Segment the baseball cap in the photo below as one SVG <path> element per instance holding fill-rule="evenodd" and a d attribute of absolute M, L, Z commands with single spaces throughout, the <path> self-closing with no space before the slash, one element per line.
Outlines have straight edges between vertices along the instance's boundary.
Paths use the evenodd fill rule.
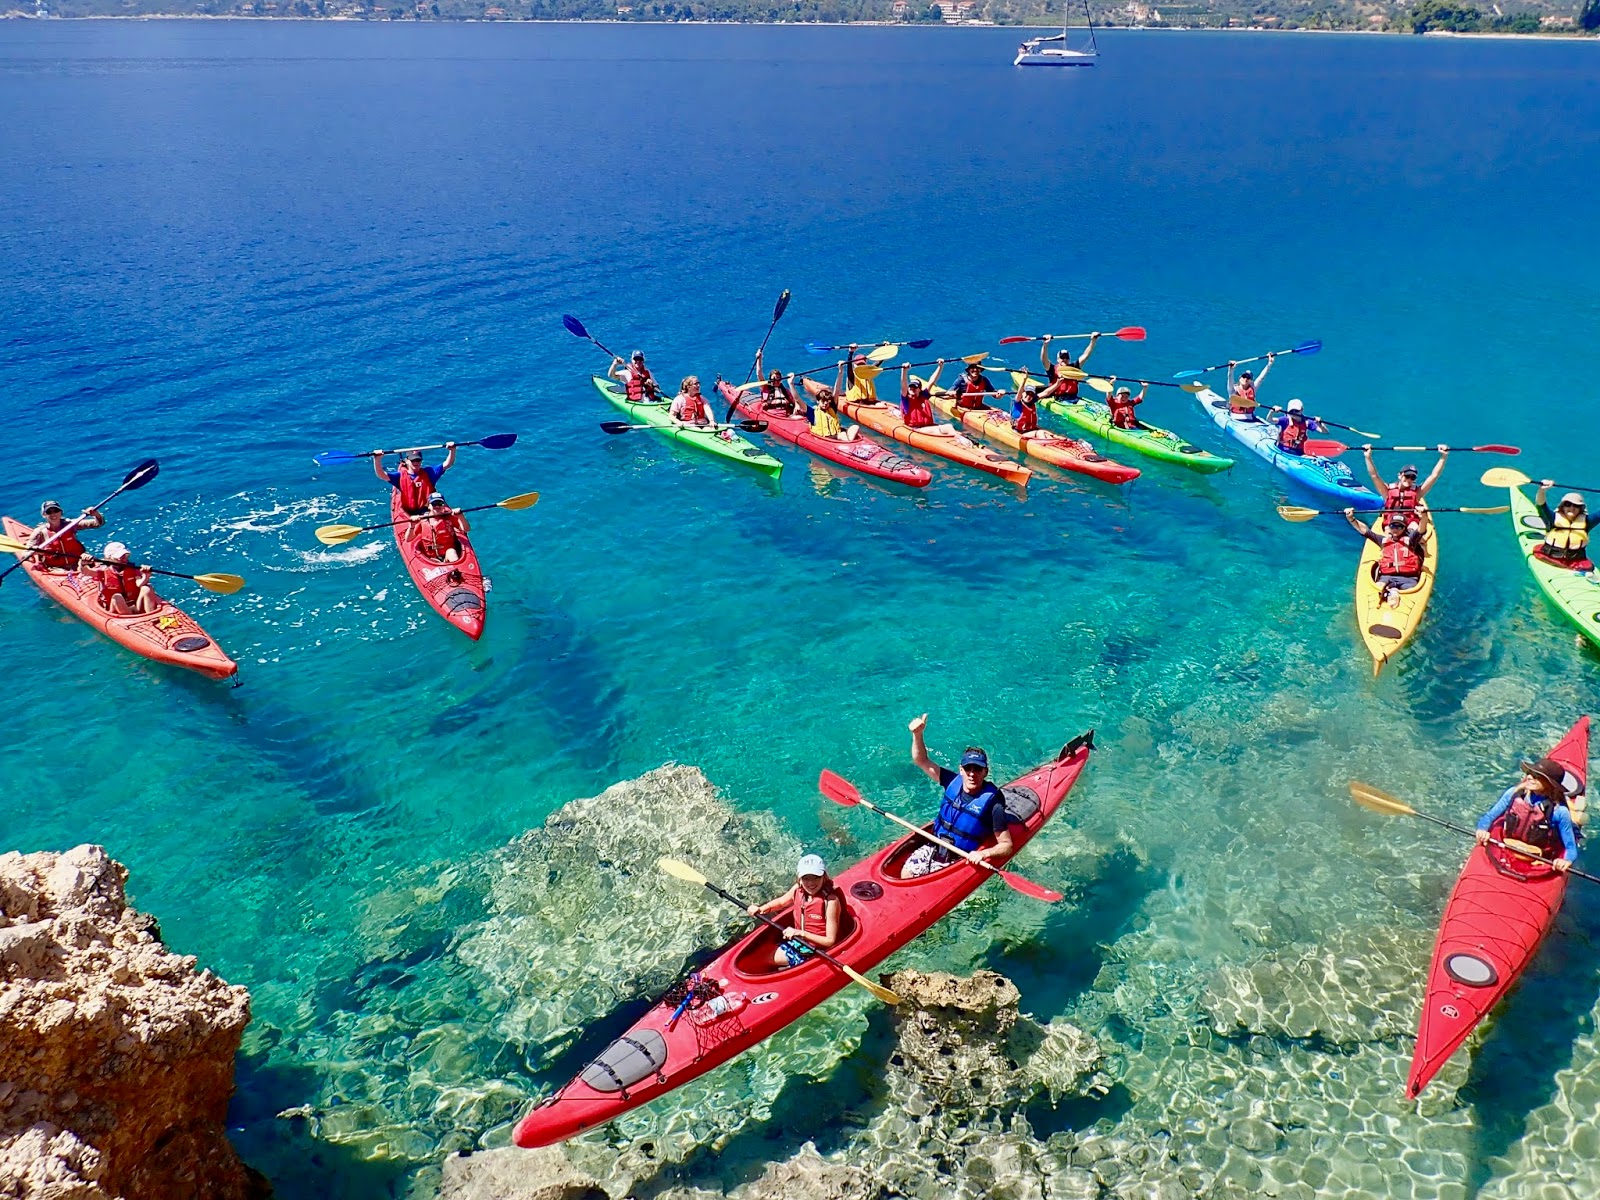
<path fill-rule="evenodd" d="M 118 560 L 129 557 L 129 550 L 124 544 L 118 541 L 113 541 L 106 545 L 101 557 L 107 560 Z"/>
<path fill-rule="evenodd" d="M 42 516 L 52 511 L 61 512 L 62 510 L 61 506 L 57 501 L 51 500 L 47 500 L 41 505 L 40 512 Z"/>
<path fill-rule="evenodd" d="M 431 504 L 438 503 L 444 503 L 445 499 L 441 493 L 435 491 L 430 494 L 427 501 Z"/>
<path fill-rule="evenodd" d="M 1289 401 L 1287 407 L 1287 412 L 1303 412 L 1304 405 L 1300 399 L 1296 398 Z"/>
<path fill-rule="evenodd" d="M 986 753 L 981 748 L 970 748 L 961 756 L 960 767 L 979 766 L 987 769 L 989 765 Z"/>
<path fill-rule="evenodd" d="M 819 854 L 805 854 L 799 860 L 796 867 L 796 876 L 826 876 L 827 872 L 825 861 Z"/>

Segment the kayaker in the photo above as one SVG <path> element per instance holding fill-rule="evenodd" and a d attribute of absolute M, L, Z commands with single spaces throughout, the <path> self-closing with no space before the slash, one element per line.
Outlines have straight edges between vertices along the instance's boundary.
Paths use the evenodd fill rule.
<path fill-rule="evenodd" d="M 442 494 L 435 492 L 430 495 L 428 512 L 411 517 L 410 537 L 424 554 L 439 561 L 453 563 L 459 561 L 463 552 L 460 536 L 470 532 L 470 525 L 465 515 L 460 510 L 451 508 Z"/>
<path fill-rule="evenodd" d="M 981 747 L 969 746 L 963 753 L 956 772 L 936 764 L 928 754 L 923 737 L 927 721 L 926 712 L 910 722 L 912 761 L 944 790 L 933 834 L 982 860 L 1003 860 L 1011 855 L 1014 843 L 1009 829 L 1013 822 L 998 788 L 988 781 L 989 766 L 986 753 Z M 930 843 L 917 848 L 909 857 L 901 875 L 906 878 L 921 877 L 949 866 L 957 857 L 944 848 Z M 983 847 L 992 835 L 995 844 Z"/>
<path fill-rule="evenodd" d="M 1420 580 L 1423 568 L 1423 553 L 1427 522 L 1426 511 L 1414 515 L 1419 519 L 1409 523 L 1405 517 L 1397 513 L 1389 517 L 1382 537 L 1355 516 L 1354 507 L 1343 510 L 1347 520 L 1364 538 L 1380 548 L 1380 557 L 1374 568 L 1374 582 L 1380 587 L 1380 602 L 1398 608 L 1401 593 L 1415 588 Z"/>
<path fill-rule="evenodd" d="M 1025 383 L 1018 387 L 1010 411 L 1012 429 L 1018 433 L 1036 432 L 1039 428 L 1037 407 L 1038 391 Z"/>
<path fill-rule="evenodd" d="M 761 382 L 743 385 L 741 391 L 756 391 L 761 408 L 767 414 L 793 418 L 805 416 L 806 404 L 799 399 L 794 389 L 794 375 L 786 385 L 781 371 L 775 368 Z M 755 374 L 760 377 L 763 373 L 762 352 L 757 352 Z"/>
<path fill-rule="evenodd" d="M 1595 568 L 1588 555 L 1590 536 L 1597 519 L 1588 514 L 1584 497 L 1579 492 L 1569 492 L 1562 496 L 1557 508 L 1552 512 L 1547 502 L 1547 492 L 1555 483 L 1544 479 L 1536 492 L 1535 501 L 1547 531 L 1544 541 L 1534 552 L 1538 558 L 1553 565 L 1576 571 L 1591 571 Z"/>
<path fill-rule="evenodd" d="M 1135 412 L 1135 407 L 1145 401 L 1149 386 L 1146 382 L 1138 395 L 1134 396 L 1128 386 L 1122 385 L 1107 395 L 1107 402 L 1111 424 L 1118 428 L 1131 430 L 1142 428 Z"/>
<path fill-rule="evenodd" d="M 1290 399 L 1286 409 L 1272 408 L 1270 422 L 1278 427 L 1277 448 L 1286 454 L 1305 455 L 1304 446 L 1310 434 L 1326 432 L 1326 428 L 1319 419 L 1305 417 L 1302 399 Z"/>
<path fill-rule="evenodd" d="M 878 401 L 875 380 L 881 368 L 862 357 L 858 359 L 855 353 L 857 346 L 851 345 L 847 360 L 843 363 L 844 375 L 840 381 L 836 381 L 835 394 L 842 395 L 846 400 L 874 403 Z"/>
<path fill-rule="evenodd" d="M 649 402 L 654 403 L 660 400 L 659 386 L 645 363 L 645 356 L 641 350 L 634 350 L 627 365 L 621 358 L 615 358 L 609 371 L 608 375 L 623 385 L 627 399 L 635 403 Z"/>
<path fill-rule="evenodd" d="M 843 897 L 828 875 L 823 857 L 815 854 L 805 854 L 799 859 L 796 870 L 796 883 L 781 896 L 764 904 L 749 906 L 748 912 L 750 916 L 772 915 L 786 909 L 790 911 L 790 924 L 782 930 L 784 939 L 774 951 L 773 964 L 780 968 L 797 966 L 811 957 L 810 947 L 830 949 L 838 942 L 843 908 Z"/>
<path fill-rule="evenodd" d="M 940 359 L 926 388 L 921 380 L 910 374 L 910 364 L 902 364 L 901 383 L 901 414 L 907 425 L 916 428 L 928 428 L 936 424 L 929 396 L 929 390 L 943 365 L 944 360 Z"/>
<path fill-rule="evenodd" d="M 384 453 L 381 449 L 372 453 L 375 474 L 399 491 L 402 510 L 410 515 L 426 513 L 428 509 L 428 498 L 436 490 L 439 478 L 455 464 L 457 452 L 456 442 L 446 442 L 447 455 L 443 463 L 437 466 L 425 466 L 422 450 L 409 450 L 397 471 L 388 471 L 383 467 Z"/>
<path fill-rule="evenodd" d="M 699 378 L 692 375 L 684 378 L 681 382 L 679 391 L 672 401 L 669 411 L 671 417 L 680 427 L 708 429 L 715 424 L 711 410 L 702 393 Z M 717 436 L 725 441 L 731 441 L 731 433 L 728 429 L 715 430 Z"/>
<path fill-rule="evenodd" d="M 1001 394 L 984 373 L 980 362 L 968 363 L 962 376 L 951 390 L 957 408 L 969 410 L 976 410 L 988 407 L 987 397 Z"/>
<path fill-rule="evenodd" d="M 1097 332 L 1090 335 L 1087 345 L 1077 359 L 1073 359 L 1068 348 L 1058 350 L 1054 363 L 1049 356 L 1049 345 L 1052 340 L 1052 335 L 1043 335 L 1041 342 L 1041 362 L 1046 372 L 1047 385 L 1040 393 L 1044 397 L 1055 398 L 1073 404 L 1079 399 L 1079 379 L 1065 377 L 1062 373 L 1082 369 L 1084 363 L 1092 352 L 1101 334 Z"/>
<path fill-rule="evenodd" d="M 1384 496 L 1384 515 L 1398 512 L 1409 520 L 1415 515 L 1419 504 L 1438 480 L 1445 466 L 1449 451 L 1447 445 L 1441 444 L 1437 448 L 1440 455 L 1439 461 L 1424 482 L 1418 485 L 1418 467 L 1410 464 L 1401 467 L 1393 484 L 1386 483 L 1377 470 L 1370 445 L 1363 445 L 1365 462 L 1375 489 Z"/>
<path fill-rule="evenodd" d="M 842 426 L 839 415 L 836 384 L 835 388 L 823 388 L 816 394 L 811 425 L 812 432 L 818 436 L 842 442 L 854 442 L 860 434 L 857 425 Z"/>
<path fill-rule="evenodd" d="M 81 516 L 71 523 L 64 521 L 62 506 L 54 500 L 46 500 L 41 506 L 42 523 L 31 532 L 28 541 L 29 546 L 46 547 L 33 556 L 34 562 L 48 569 L 72 571 L 77 569 L 87 552 L 77 534 L 77 530 L 98 528 L 104 525 L 105 517 L 95 508 L 86 508 Z"/>
<path fill-rule="evenodd" d="M 1256 420 L 1255 410 L 1258 406 L 1257 389 L 1265 379 L 1276 359 L 1276 354 L 1268 354 L 1267 364 L 1257 376 L 1247 370 L 1241 373 L 1236 383 L 1232 371 L 1237 364 L 1232 362 L 1228 364 L 1229 407 L 1231 415 L 1238 420 Z"/>
<path fill-rule="evenodd" d="M 1506 791 L 1477 822 L 1476 839 L 1480 845 L 1494 839 L 1513 844 L 1517 848 L 1527 848 L 1557 871 L 1566 872 L 1578 855 L 1578 835 L 1565 782 L 1566 770 L 1551 758 L 1541 758 L 1536 762 L 1522 761 L 1523 780 Z M 1523 861 L 1522 857 L 1494 847 L 1489 852 L 1510 865 Z"/>
<path fill-rule="evenodd" d="M 111 612 L 120 615 L 153 613 L 162 606 L 150 583 L 151 573 L 150 568 L 131 565 L 129 548 L 119 542 L 110 542 L 99 557 L 88 560 L 94 562 L 93 577 L 100 589 L 99 604 Z"/>

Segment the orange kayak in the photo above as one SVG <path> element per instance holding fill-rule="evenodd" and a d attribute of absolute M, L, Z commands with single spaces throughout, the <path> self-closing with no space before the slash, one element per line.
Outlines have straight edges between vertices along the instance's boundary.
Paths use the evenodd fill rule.
<path fill-rule="evenodd" d="M 997 408 L 986 406 L 976 409 L 958 409 L 953 396 L 943 389 L 930 394 L 930 401 L 935 411 L 948 420 L 960 420 L 964 427 L 985 438 L 1032 456 L 1061 469 L 1088 475 L 1109 483 L 1127 483 L 1141 474 L 1138 469 L 1119 463 L 1100 454 L 1086 441 L 1042 429 L 1020 434 L 1013 428 L 1008 414 Z"/>
<path fill-rule="evenodd" d="M 840 398 L 839 408 L 843 417 L 909 446 L 1001 477 L 1009 482 L 1025 486 L 1032 475 L 1031 469 L 977 443 L 962 433 L 947 426 L 920 428 L 910 426 L 904 420 L 897 405 Z M 804 383 L 808 395 L 814 396 L 824 385 L 808 378 Z"/>
<path fill-rule="evenodd" d="M 238 667 L 194 620 L 166 599 L 155 613 L 118 616 L 99 606 L 99 584 L 72 571 L 49 570 L 34 564 L 31 556 L 16 554 L 29 578 L 48 596 L 90 626 L 131 651 L 154 661 L 185 668 L 218 680 L 236 676 Z M 6 535 L 26 541 L 32 529 L 8 516 L 1 518 Z"/>

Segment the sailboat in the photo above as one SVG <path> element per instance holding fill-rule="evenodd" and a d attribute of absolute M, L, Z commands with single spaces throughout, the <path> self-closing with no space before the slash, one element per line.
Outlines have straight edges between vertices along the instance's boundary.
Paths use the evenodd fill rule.
<path fill-rule="evenodd" d="M 1098 51 L 1087 0 L 1082 0 L 1088 31 L 1088 48 L 1075 50 L 1068 45 L 1069 0 L 1064 1 L 1062 34 L 1030 39 L 1019 46 L 1014 62 L 1014 66 L 1047 66 L 1086 67 L 1095 65 Z"/>

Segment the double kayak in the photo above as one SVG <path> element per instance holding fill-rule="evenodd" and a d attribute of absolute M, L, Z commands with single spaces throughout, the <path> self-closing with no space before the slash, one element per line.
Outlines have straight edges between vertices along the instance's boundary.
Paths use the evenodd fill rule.
<path fill-rule="evenodd" d="M 1408 1099 L 1418 1096 L 1452 1054 L 1517 981 L 1555 921 L 1565 894 L 1568 876 L 1540 863 L 1487 844 L 1472 849 L 1446 906 L 1433 953 L 1406 1093 Z M 1566 770 L 1569 795 L 1581 794 L 1587 783 L 1589 717 L 1581 717 L 1549 755 Z"/>
<path fill-rule="evenodd" d="M 732 430 L 714 432 L 681 426 L 670 417 L 670 402 L 630 402 L 623 387 L 609 378 L 591 377 L 596 390 L 625 414 L 634 423 L 646 424 L 675 442 L 703 450 L 723 459 L 756 469 L 775 477 L 782 471 L 782 463 Z"/>
<path fill-rule="evenodd" d="M 1355 479 L 1349 467 L 1340 460 L 1313 455 L 1297 455 L 1284 452 L 1277 447 L 1278 426 L 1257 419 L 1239 420 L 1230 415 L 1228 401 L 1208 388 L 1194 394 L 1206 414 L 1233 438 L 1303 487 L 1328 498 L 1340 507 L 1374 510 L 1382 507 L 1382 498 Z"/>
<path fill-rule="evenodd" d="M 127 649 L 152 661 L 185 668 L 214 679 L 228 679 L 237 674 L 238 666 L 192 618 L 166 599 L 154 613 L 119 616 L 100 606 L 97 581 L 74 571 L 53 570 L 37 565 L 32 555 L 17 553 L 27 575 L 49 597 L 90 626 Z M 8 516 L 0 519 L 7 535 L 26 542 L 32 529 Z"/>
<path fill-rule="evenodd" d="M 1534 553 L 1544 541 L 1547 528 L 1532 498 L 1519 488 L 1511 488 L 1509 499 L 1512 519 L 1522 553 L 1539 588 L 1551 603 L 1568 618 L 1592 644 L 1600 648 L 1600 582 L 1595 571 L 1581 572 L 1550 563 Z"/>
<path fill-rule="evenodd" d="M 930 394 L 930 401 L 935 411 L 948 420 L 959 420 L 966 429 L 996 443 L 1015 449 L 1061 469 L 1087 475 L 1112 484 L 1126 483 L 1139 476 L 1139 470 L 1116 462 L 1096 452 L 1088 442 L 1041 429 L 1021 434 L 1013 429 L 1009 415 L 996 408 L 986 406 L 976 409 L 959 409 L 952 394 L 941 389 Z"/>
<path fill-rule="evenodd" d="M 788 416 L 764 410 L 758 397 L 741 391 L 726 381 L 718 380 L 718 391 L 725 403 L 732 405 L 746 418 L 765 421 L 771 434 L 827 460 L 872 476 L 914 487 L 925 487 L 933 478 L 928 470 L 874 442 L 864 438 L 843 442 L 814 434 L 805 418 Z"/>
<path fill-rule="evenodd" d="M 743 1005 L 717 1014 L 710 1005 L 673 1019 L 679 1007 L 664 998 L 563 1087 L 537 1105 L 514 1126 L 513 1141 L 520 1147 L 537 1147 L 565 1140 L 655 1099 L 712 1070 L 776 1033 L 848 985 L 847 977 L 829 962 L 815 957 L 781 970 L 772 964 L 778 936 L 766 926 L 726 947 L 700 974 L 721 984 L 724 999 L 743 995 Z M 960 861 L 921 878 L 902 878 L 904 863 L 923 840 L 909 834 L 841 873 L 833 880 L 845 901 L 834 956 L 859 972 L 867 972 L 941 920 L 987 880 L 992 872 Z M 1017 822 L 1012 834 L 1019 851 L 1056 812 L 1087 764 L 1093 745 L 1092 731 L 1071 740 L 1055 758 L 1002 788 L 1006 804 Z"/>
<path fill-rule="evenodd" d="M 1411 639 L 1422 619 L 1433 590 L 1438 560 L 1438 534 L 1436 524 L 1431 523 L 1423 543 L 1422 571 L 1416 586 L 1398 593 L 1398 606 L 1392 607 L 1382 601 L 1380 588 L 1375 580 L 1381 549 L 1365 538 L 1355 580 L 1355 614 L 1362 638 L 1374 662 L 1374 675 L 1380 673 L 1383 665 Z"/>
<path fill-rule="evenodd" d="M 444 562 L 427 554 L 409 536 L 411 526 L 402 507 L 397 489 L 391 489 L 391 519 L 398 550 L 415 585 L 436 613 L 475 641 L 482 635 L 486 613 L 486 587 L 479 563 L 467 533 L 458 533 L 462 554 L 457 562 Z"/>
<path fill-rule="evenodd" d="M 979 444 L 950 426 L 912 427 L 905 422 L 898 406 L 875 400 L 841 398 L 839 405 L 842 417 L 916 449 L 998 476 L 1012 483 L 1025 486 L 1031 477 L 1031 469 Z M 804 381 L 808 395 L 814 398 L 824 385 L 808 379 Z"/>
<path fill-rule="evenodd" d="M 1071 422 L 1079 428 L 1148 457 L 1205 473 L 1214 473 L 1226 470 L 1234 465 L 1234 460 L 1214 454 L 1188 443 L 1170 431 L 1141 422 L 1138 429 L 1124 429 L 1112 424 L 1109 407 L 1104 403 L 1084 398 L 1073 401 L 1056 398 L 1040 398 L 1040 407 Z"/>

